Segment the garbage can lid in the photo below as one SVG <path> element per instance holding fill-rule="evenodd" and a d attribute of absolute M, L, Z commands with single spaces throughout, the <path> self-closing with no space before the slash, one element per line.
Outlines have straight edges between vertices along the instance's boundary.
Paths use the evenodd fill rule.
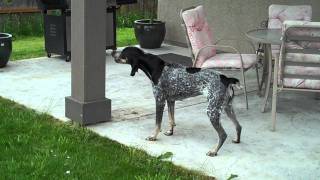
<path fill-rule="evenodd" d="M 0 39 L 8 39 L 12 38 L 12 35 L 7 33 L 1 33 L 0 31 Z"/>
<path fill-rule="evenodd" d="M 61 9 L 68 9 L 70 7 L 71 3 L 71 1 L 69 0 L 37 0 L 38 7 L 43 10 Z"/>

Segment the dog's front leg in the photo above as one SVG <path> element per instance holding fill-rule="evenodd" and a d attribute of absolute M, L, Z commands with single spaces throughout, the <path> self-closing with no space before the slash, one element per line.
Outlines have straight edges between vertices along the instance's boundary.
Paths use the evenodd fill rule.
<path fill-rule="evenodd" d="M 174 115 L 175 107 L 175 101 L 171 101 L 167 100 L 168 109 L 169 121 L 169 128 L 164 134 L 167 136 L 172 136 L 174 131 L 174 126 L 176 126 L 175 121 Z"/>
<path fill-rule="evenodd" d="M 161 125 L 163 116 L 163 112 L 165 107 L 165 101 L 163 100 L 156 100 L 156 127 L 153 134 L 145 139 L 149 141 L 153 141 L 157 140 L 157 137 L 159 133 L 161 130 Z"/>

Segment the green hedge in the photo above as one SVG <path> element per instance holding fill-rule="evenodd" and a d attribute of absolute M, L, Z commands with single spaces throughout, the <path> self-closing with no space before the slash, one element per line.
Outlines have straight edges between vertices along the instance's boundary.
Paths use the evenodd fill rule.
<path fill-rule="evenodd" d="M 135 12 L 129 12 L 125 13 L 118 13 L 117 16 L 117 27 L 119 27 L 123 28 L 124 27 L 128 28 L 132 28 L 134 24 L 134 21 L 140 19 L 150 19 L 152 17 L 151 13 Z"/>
<path fill-rule="evenodd" d="M 42 14 L 38 13 L 33 13 L 35 14 L 12 14 L 0 15 L 0 32 L 4 32 L 9 33 L 14 35 L 12 36 L 42 36 L 44 32 L 43 27 L 43 18 Z M 124 13 L 118 12 L 116 22 L 117 20 L 117 27 L 122 28 L 132 28 L 133 26 L 134 21 L 138 19 L 150 18 L 151 17 L 151 13 L 135 12 L 128 12 Z"/>
<path fill-rule="evenodd" d="M 43 35 L 43 18 L 41 14 L 40 13 L 36 13 L 34 14 L 12 14 L 0 15 L 0 31 L 12 34 L 15 36 L 39 36 Z"/>

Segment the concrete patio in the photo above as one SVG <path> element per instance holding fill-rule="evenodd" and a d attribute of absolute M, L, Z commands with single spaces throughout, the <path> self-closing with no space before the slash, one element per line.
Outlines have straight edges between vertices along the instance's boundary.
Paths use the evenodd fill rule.
<path fill-rule="evenodd" d="M 245 109 L 244 97 L 240 95 L 235 98 L 235 111 L 243 128 L 242 143 L 238 145 L 230 143 L 235 133 L 232 123 L 223 114 L 222 123 L 229 136 L 217 157 L 207 157 L 205 153 L 217 143 L 217 136 L 205 113 L 206 101 L 204 97 L 198 97 L 179 102 L 177 106 L 176 116 L 177 124 L 176 133 L 171 138 L 160 134 L 158 142 L 150 142 L 143 140 L 152 132 L 155 122 L 155 106 L 150 82 L 141 71 L 134 78 L 129 76 L 130 66 L 115 64 L 109 54 L 107 58 L 106 97 L 112 100 L 112 122 L 102 123 L 87 127 L 99 134 L 129 146 L 133 146 L 146 151 L 150 154 L 156 156 L 168 151 L 174 154 L 172 161 L 176 164 L 185 167 L 202 171 L 219 179 L 226 179 L 232 174 L 238 175 L 238 179 L 305 179 L 314 180 L 320 178 L 320 139 L 318 138 L 320 125 L 320 102 L 314 93 L 299 93 L 291 92 L 281 93 L 278 105 L 278 119 L 276 132 L 271 132 L 271 118 L 270 112 L 260 113 L 260 106 L 262 99 L 256 95 L 254 72 L 248 74 L 249 93 L 249 111 Z M 70 64 L 58 58 L 39 58 L 14 62 L 10 62 L 6 68 L 0 70 L 0 96 L 13 100 L 41 112 L 46 112 L 63 121 L 69 121 L 65 116 L 65 97 L 70 95 Z M 187 49 L 179 47 L 165 45 L 161 48 L 149 52 L 157 54 L 172 52 L 184 55 L 189 54 Z M 165 129 L 168 118 L 165 114 L 163 125 Z"/>

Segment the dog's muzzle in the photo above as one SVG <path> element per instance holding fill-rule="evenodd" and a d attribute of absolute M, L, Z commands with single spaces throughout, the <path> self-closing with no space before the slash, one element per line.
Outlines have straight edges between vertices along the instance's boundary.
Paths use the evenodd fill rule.
<path fill-rule="evenodd" d="M 129 63 L 128 62 L 127 59 L 121 59 L 120 56 L 120 52 L 116 51 L 117 50 L 113 50 L 111 54 L 111 55 L 114 59 L 116 63 L 125 64 Z"/>

